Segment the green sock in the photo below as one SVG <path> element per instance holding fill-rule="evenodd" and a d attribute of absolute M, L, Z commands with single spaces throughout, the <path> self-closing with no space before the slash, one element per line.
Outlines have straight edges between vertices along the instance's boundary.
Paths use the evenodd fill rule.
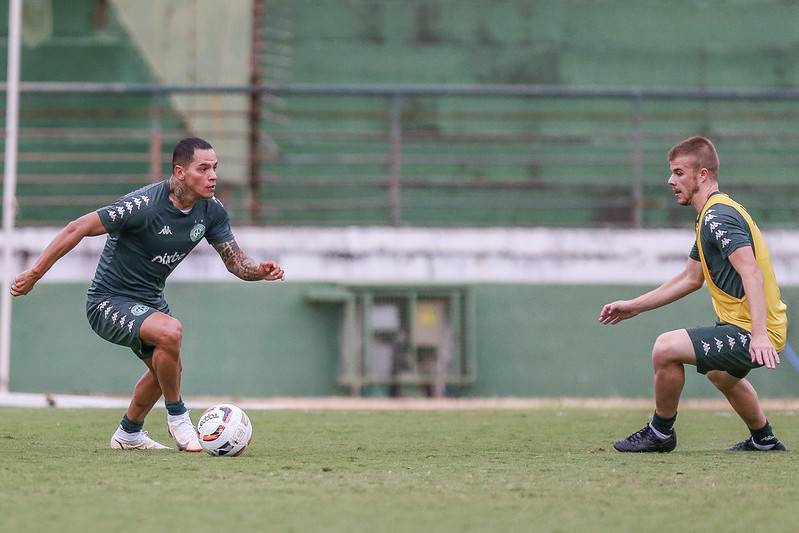
<path fill-rule="evenodd" d="M 124 432 L 131 433 L 136 433 L 142 430 L 144 422 L 137 422 L 129 420 L 125 414 L 120 424 Z"/>
<path fill-rule="evenodd" d="M 177 416 L 182 414 L 186 412 L 187 410 L 183 403 L 182 397 L 176 402 L 171 403 L 165 401 L 165 406 L 169 415 Z"/>
<path fill-rule="evenodd" d="M 666 435 L 670 435 L 673 431 L 673 429 L 676 419 L 677 415 L 676 414 L 672 417 L 668 418 L 664 418 L 659 416 L 656 411 L 653 415 L 652 426 L 659 432 Z"/>
<path fill-rule="evenodd" d="M 768 421 L 764 424 L 766 425 L 759 429 L 749 429 L 754 441 L 758 444 L 765 445 L 772 443 L 773 437 L 773 431 Z"/>

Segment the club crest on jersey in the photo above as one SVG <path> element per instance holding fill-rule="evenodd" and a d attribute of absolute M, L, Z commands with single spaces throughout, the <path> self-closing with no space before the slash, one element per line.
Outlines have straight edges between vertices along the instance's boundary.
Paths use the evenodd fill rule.
<path fill-rule="evenodd" d="M 138 305 L 134 305 L 131 309 L 131 313 L 135 316 L 139 316 L 145 313 L 149 310 L 149 306 L 144 305 L 140 304 L 136 304 Z"/>
<path fill-rule="evenodd" d="M 190 237 L 192 242 L 196 242 L 200 240 L 204 236 L 206 228 L 203 224 L 198 223 L 191 229 L 190 233 Z"/>

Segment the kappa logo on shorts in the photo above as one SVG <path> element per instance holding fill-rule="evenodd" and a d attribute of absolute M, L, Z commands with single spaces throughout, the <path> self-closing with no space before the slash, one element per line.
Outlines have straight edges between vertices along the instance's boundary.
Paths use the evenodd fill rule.
<path fill-rule="evenodd" d="M 721 340 L 715 337 L 714 338 L 715 342 L 717 351 L 720 354 L 724 346 L 724 342 Z"/>
<path fill-rule="evenodd" d="M 727 342 L 731 350 L 736 348 L 736 339 L 733 337 L 729 335 L 727 337 Z"/>
<path fill-rule="evenodd" d="M 135 316 L 140 316 L 145 313 L 150 309 L 150 307 L 145 305 L 139 304 L 138 304 L 131 307 L 131 313 Z"/>
<path fill-rule="evenodd" d="M 744 348 L 745 347 L 746 347 L 750 339 L 750 335 L 739 333 L 739 337 L 740 341 Z"/>
<path fill-rule="evenodd" d="M 705 356 L 706 355 L 709 353 L 711 347 L 710 344 L 703 340 L 701 341 Z"/>
<path fill-rule="evenodd" d="M 132 332 L 135 323 L 135 319 L 131 318 L 126 315 L 122 315 L 119 319 L 118 326 L 121 329 L 127 329 L 128 333 Z"/>
<path fill-rule="evenodd" d="M 190 237 L 192 242 L 196 242 L 200 240 L 204 236 L 206 228 L 203 224 L 198 223 L 191 229 L 190 233 Z"/>

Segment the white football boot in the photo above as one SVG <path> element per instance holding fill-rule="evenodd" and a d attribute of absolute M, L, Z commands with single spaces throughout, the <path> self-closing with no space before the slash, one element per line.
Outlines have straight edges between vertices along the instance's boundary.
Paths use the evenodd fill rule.
<path fill-rule="evenodd" d="M 175 416 L 171 415 L 167 415 L 167 423 L 169 433 L 177 445 L 179 450 L 190 452 L 198 452 L 203 450 L 199 440 L 197 432 L 190 418 L 190 412 L 187 410 L 184 414 Z"/>
<path fill-rule="evenodd" d="M 119 427 L 113 435 L 110 441 L 110 447 L 113 449 L 123 450 L 140 449 L 172 449 L 149 438 L 146 431 L 141 431 L 132 434 L 124 431 Z"/>

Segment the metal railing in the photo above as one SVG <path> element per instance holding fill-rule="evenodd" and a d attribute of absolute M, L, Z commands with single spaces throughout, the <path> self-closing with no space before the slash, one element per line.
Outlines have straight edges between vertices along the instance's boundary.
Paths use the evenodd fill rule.
<path fill-rule="evenodd" d="M 132 189 L 168 175 L 172 146 L 184 135 L 199 135 L 211 141 L 220 153 L 220 194 L 238 225 L 466 225 L 658 227 L 691 224 L 690 217 L 679 211 L 668 187 L 666 153 L 672 145 L 693 134 L 711 137 L 720 151 L 722 188 L 739 198 L 766 225 L 795 226 L 799 209 L 799 145 L 799 91 L 472 86 L 354 85 L 174 86 L 30 82 L 21 84 L 17 216 L 19 225 L 59 225 Z M 252 93 L 262 94 L 260 110 L 246 108 Z M 254 133 L 260 141 L 251 148 Z"/>

